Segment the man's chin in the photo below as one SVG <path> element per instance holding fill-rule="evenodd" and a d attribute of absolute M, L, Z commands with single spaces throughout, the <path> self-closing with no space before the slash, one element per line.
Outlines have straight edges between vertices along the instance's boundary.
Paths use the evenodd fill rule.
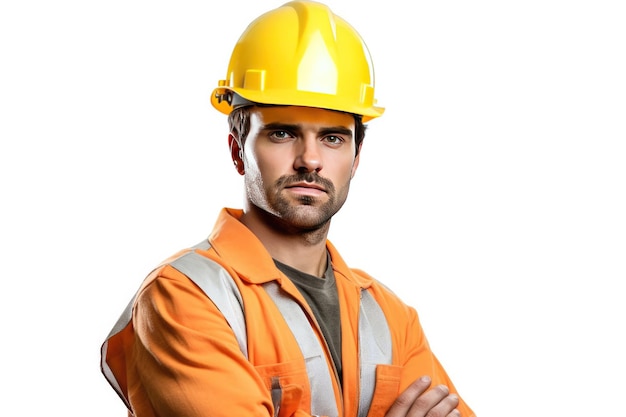
<path fill-rule="evenodd" d="M 294 227 L 305 229 L 317 229 L 324 226 L 331 218 L 320 207 L 308 205 L 301 205 L 299 206 L 293 207 L 286 213 L 282 215 L 283 220 L 289 223 Z"/>

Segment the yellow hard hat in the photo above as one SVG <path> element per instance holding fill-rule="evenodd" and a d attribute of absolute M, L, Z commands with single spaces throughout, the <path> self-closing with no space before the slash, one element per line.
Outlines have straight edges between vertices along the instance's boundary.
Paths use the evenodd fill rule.
<path fill-rule="evenodd" d="M 372 61 L 366 45 L 355 29 L 343 19 L 335 15 L 326 5 L 312 1 L 291 1 L 258 17 L 246 29 L 237 42 L 231 56 L 225 81 L 220 80 L 211 97 L 211 104 L 222 113 L 229 114 L 235 106 L 249 103 L 307 106 L 347 112 L 363 116 L 364 123 L 383 114 L 384 108 L 376 106 L 374 95 L 374 74 Z"/>

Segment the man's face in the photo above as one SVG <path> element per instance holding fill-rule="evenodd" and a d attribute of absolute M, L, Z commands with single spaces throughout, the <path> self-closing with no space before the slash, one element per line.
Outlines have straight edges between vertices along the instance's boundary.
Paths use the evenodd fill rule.
<path fill-rule="evenodd" d="M 313 230 L 324 226 L 342 206 L 347 198 L 350 182 L 358 166 L 359 156 L 355 156 L 354 119 L 352 115 L 323 109 L 291 106 L 257 107 L 252 109 L 250 129 L 244 148 L 245 183 L 247 203 L 273 216 L 286 228 L 298 230 Z"/>

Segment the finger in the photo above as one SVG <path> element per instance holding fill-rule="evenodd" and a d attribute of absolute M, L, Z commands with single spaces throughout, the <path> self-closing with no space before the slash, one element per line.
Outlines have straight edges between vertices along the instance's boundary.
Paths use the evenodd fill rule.
<path fill-rule="evenodd" d="M 449 388 L 445 385 L 439 385 L 432 388 L 415 399 L 413 404 L 407 414 L 407 416 L 416 417 L 422 417 L 427 415 L 430 417 L 441 417 L 448 416 L 458 405 L 459 401 L 457 395 L 449 393 Z"/>
<path fill-rule="evenodd" d="M 418 412 L 417 416 L 426 415 L 429 417 L 460 417 L 460 412 L 455 408 L 458 406 L 459 402 L 458 396 L 454 394 L 447 395 L 438 402 L 424 414 L 419 414 L 425 412 L 422 408 Z M 409 412 L 412 413 L 413 409 Z"/>
<path fill-rule="evenodd" d="M 405 417 L 416 400 L 416 399 L 428 389 L 431 383 L 431 379 L 427 376 L 424 376 L 416 380 L 403 391 L 397 398 L 387 412 L 385 417 Z"/>

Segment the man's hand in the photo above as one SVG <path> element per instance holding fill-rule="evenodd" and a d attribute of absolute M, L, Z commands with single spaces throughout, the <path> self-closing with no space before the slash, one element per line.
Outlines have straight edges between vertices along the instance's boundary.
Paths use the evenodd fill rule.
<path fill-rule="evenodd" d="M 429 376 L 423 376 L 415 381 L 402 393 L 398 397 L 387 412 L 385 417 L 460 417 L 460 413 L 456 408 L 459 403 L 458 397 L 454 394 L 450 394 L 448 387 L 444 385 L 440 385 L 430 388 L 431 380 Z"/>

